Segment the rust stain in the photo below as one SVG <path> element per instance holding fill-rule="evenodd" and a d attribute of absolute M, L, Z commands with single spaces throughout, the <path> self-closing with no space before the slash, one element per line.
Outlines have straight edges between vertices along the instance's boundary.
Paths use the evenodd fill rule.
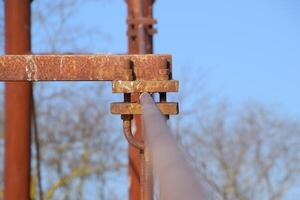
<path fill-rule="evenodd" d="M 37 75 L 38 71 L 36 63 L 33 56 L 32 55 L 28 55 L 24 56 L 24 58 L 26 60 L 25 69 L 26 75 L 26 79 L 29 81 L 37 81 Z"/>

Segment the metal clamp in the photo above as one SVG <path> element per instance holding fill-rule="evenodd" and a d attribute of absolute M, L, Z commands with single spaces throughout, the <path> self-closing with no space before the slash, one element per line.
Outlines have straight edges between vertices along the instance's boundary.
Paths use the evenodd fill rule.
<path fill-rule="evenodd" d="M 157 29 L 153 28 L 153 25 L 156 24 L 157 24 L 157 20 L 151 17 L 141 17 L 137 18 L 129 18 L 128 17 L 127 22 L 129 26 L 129 30 L 128 28 L 127 35 L 130 37 L 135 37 L 137 34 L 137 27 L 142 26 L 146 29 L 148 35 L 153 35 L 157 33 Z"/>
<path fill-rule="evenodd" d="M 178 107 L 178 103 L 174 102 L 166 102 L 167 99 L 166 92 L 177 92 L 179 86 L 178 81 L 174 80 L 151 81 L 138 80 L 134 81 L 112 81 L 112 89 L 113 93 L 124 93 L 124 102 L 115 102 L 111 104 L 111 114 L 120 114 L 123 121 L 123 128 L 124 134 L 129 144 L 133 146 L 138 149 L 143 150 L 144 148 L 144 143 L 135 139 L 132 133 L 131 128 L 131 122 L 133 118 L 133 115 L 142 115 L 141 109 L 141 105 L 139 103 L 135 103 L 131 102 L 131 93 L 140 93 L 144 92 L 155 93 L 160 93 L 160 102 L 155 103 L 163 115 L 177 115 L 179 111 Z"/>

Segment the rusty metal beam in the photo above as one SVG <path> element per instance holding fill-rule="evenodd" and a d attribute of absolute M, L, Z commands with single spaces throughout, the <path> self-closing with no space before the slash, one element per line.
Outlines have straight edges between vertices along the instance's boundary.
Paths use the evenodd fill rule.
<path fill-rule="evenodd" d="M 112 114 L 129 115 L 141 115 L 142 113 L 141 109 L 141 105 L 137 103 L 129 103 L 113 102 L 115 103 L 111 103 L 111 112 Z M 174 102 L 169 102 L 167 103 L 156 103 L 157 106 L 163 115 L 177 115 L 179 111 L 178 110 L 178 103 Z"/>
<path fill-rule="evenodd" d="M 140 54 L 153 53 L 153 35 L 157 31 L 153 28 L 153 24 L 157 22 L 153 18 L 153 6 L 154 0 L 126 0 L 127 4 L 128 12 L 127 22 L 128 28 L 127 32 L 128 42 L 128 54 Z M 129 200 L 153 200 L 152 178 L 150 166 L 149 161 L 149 155 L 147 145 L 142 152 L 131 145 L 129 147 L 129 169 L 128 171 L 130 179 L 129 192 Z M 134 115 L 134 122 L 135 130 L 134 136 L 136 140 L 143 140 L 143 135 L 142 131 L 143 127 L 141 117 L 140 115 Z M 139 102 L 139 93 L 133 93 L 131 96 L 131 102 Z M 172 78 L 171 73 L 168 75 L 162 75 L 161 80 L 167 80 Z M 168 66 L 168 62 L 161 66 L 167 68 L 171 69 L 171 65 Z M 154 77 L 157 77 L 157 74 L 153 74 Z"/>
<path fill-rule="evenodd" d="M 57 80 L 64 81 L 68 80 L 85 81 L 97 81 L 118 80 L 122 80 L 126 81 L 135 79 L 136 80 L 168 80 L 170 76 L 171 64 L 171 55 L 157 55 L 149 54 L 147 55 L 10 55 L 0 56 L 0 80 L 5 81 L 50 81 Z"/>
<path fill-rule="evenodd" d="M 4 200 L 12 200 L 16 199 L 21 200 L 26 200 L 30 199 L 30 171 L 31 151 L 30 147 L 31 143 L 30 132 L 30 119 L 32 88 L 31 83 L 25 82 L 10 82 L 5 84 L 5 110 L 4 139 L 5 143 L 4 168 Z M 5 0 L 5 54 L 30 54 L 30 0 Z M 5 73 L 3 67 L 0 73 Z"/>
<path fill-rule="evenodd" d="M 179 83 L 177 80 L 161 81 L 142 81 L 136 80 L 138 81 L 113 81 L 112 84 L 112 92 L 115 93 L 138 93 L 147 92 L 151 93 L 160 92 L 178 92 Z"/>

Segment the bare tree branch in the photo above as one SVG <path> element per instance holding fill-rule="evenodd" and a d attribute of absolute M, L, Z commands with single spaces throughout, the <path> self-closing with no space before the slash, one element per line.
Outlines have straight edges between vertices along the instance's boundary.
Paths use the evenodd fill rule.
<path fill-rule="evenodd" d="M 207 182 L 223 199 L 244 200 L 267 199 L 279 200 L 284 199 L 285 195 L 289 192 L 289 188 L 300 178 L 300 163 L 294 161 L 300 159 L 296 146 L 300 146 L 300 122 L 286 116 L 281 117 L 277 114 L 259 105 L 252 104 L 242 108 L 240 113 L 230 114 L 223 106 L 204 118 L 199 118 L 200 126 L 196 126 L 191 129 L 185 129 L 184 135 L 189 138 L 190 143 L 186 144 L 187 150 L 192 151 L 193 160 L 199 164 L 195 164 L 201 172 Z"/>

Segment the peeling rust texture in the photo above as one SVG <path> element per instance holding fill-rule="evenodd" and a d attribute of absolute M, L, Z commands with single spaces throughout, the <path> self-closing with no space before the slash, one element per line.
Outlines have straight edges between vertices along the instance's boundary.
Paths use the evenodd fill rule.
<path fill-rule="evenodd" d="M 158 57 L 149 56 L 150 54 L 147 55 L 140 55 L 132 56 L 131 59 L 132 63 L 133 61 L 134 71 L 134 75 L 136 80 L 167 80 L 172 79 L 172 75 L 171 73 L 172 67 L 172 63 L 171 56 L 169 55 L 162 55 Z"/>
<path fill-rule="evenodd" d="M 137 103 L 112 103 L 111 106 L 111 112 L 112 114 L 131 115 L 138 115 L 142 114 L 141 111 L 141 105 Z M 169 102 L 167 103 L 156 103 L 156 104 L 163 115 L 177 115 L 179 111 L 178 107 L 178 103 L 173 102 Z"/>
<path fill-rule="evenodd" d="M 157 92 L 178 92 L 178 90 L 179 84 L 177 80 L 161 81 L 148 81 L 138 80 L 136 81 L 113 81 L 112 84 L 112 92 L 115 93 L 135 93 L 148 92 L 152 93 Z"/>
<path fill-rule="evenodd" d="M 171 61 L 171 55 L 157 55 L 149 54 L 147 55 L 10 55 L 0 56 L 0 80 L 3 81 L 103 81 L 120 80 L 127 81 L 135 79 L 144 80 L 149 80 L 168 79 L 166 74 L 167 72 L 162 72 L 162 70 L 166 70 L 166 65 L 170 65 Z"/>

